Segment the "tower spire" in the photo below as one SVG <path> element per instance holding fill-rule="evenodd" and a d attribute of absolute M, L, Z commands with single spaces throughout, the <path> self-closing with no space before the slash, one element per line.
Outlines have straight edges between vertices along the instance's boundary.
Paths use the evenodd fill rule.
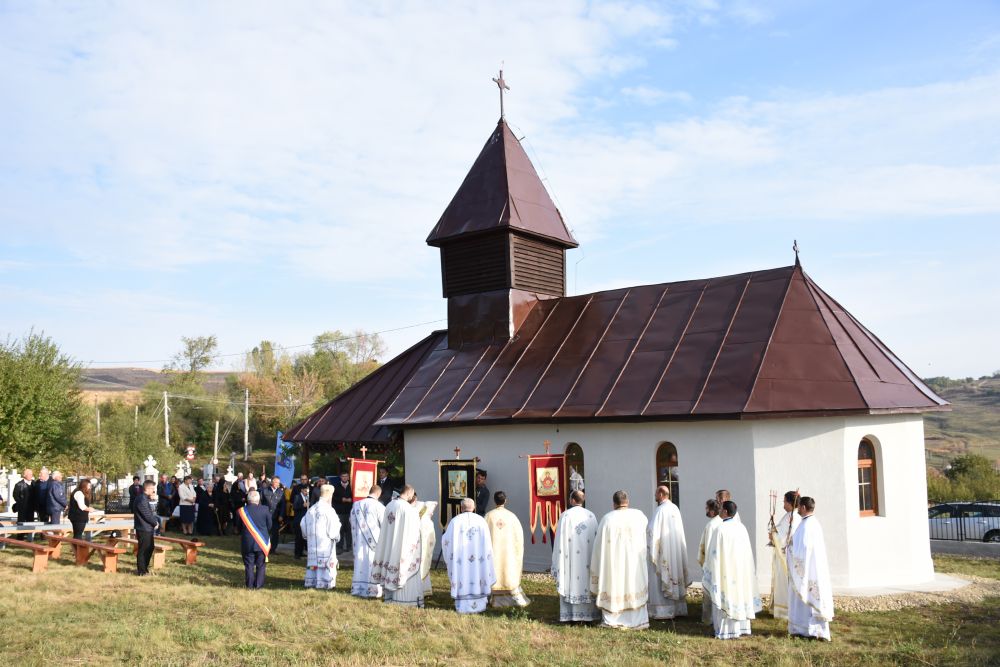
<path fill-rule="evenodd" d="M 499 89 L 500 95 L 500 101 L 501 119 L 504 119 L 505 115 L 504 106 L 504 91 L 510 89 L 503 77 L 503 74 L 502 63 L 499 72 L 499 77 L 491 79 L 496 83 Z"/>

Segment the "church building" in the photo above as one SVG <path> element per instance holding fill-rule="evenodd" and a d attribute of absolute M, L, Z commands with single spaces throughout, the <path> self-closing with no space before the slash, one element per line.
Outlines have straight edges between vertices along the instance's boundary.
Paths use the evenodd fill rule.
<path fill-rule="evenodd" d="M 799 264 L 766 270 L 566 296 L 565 251 L 578 246 L 516 137 L 502 117 L 426 242 L 440 250 L 443 298 L 447 299 L 448 329 L 432 332 L 289 431 L 284 439 L 302 444 L 304 454 L 344 443 L 353 448 L 391 443 L 404 449 L 406 479 L 423 499 L 438 497 L 438 459 L 477 457 L 489 474 L 488 488 L 507 492 L 508 506 L 528 526 L 529 484 L 525 454 L 539 454 L 548 440 L 554 453 L 566 453 L 573 484 L 585 488 L 588 507 L 599 516 L 610 510 L 612 493 L 627 490 L 634 506 L 651 515 L 655 485 L 667 482 L 683 516 L 693 577 L 699 578 L 696 553 L 704 521 L 704 502 L 720 488 L 730 489 L 752 538 L 762 592 L 769 592 L 771 552 L 766 546 L 770 491 L 799 490 L 817 499 L 817 514 L 825 529 L 833 585 L 839 589 L 918 584 L 933 579 L 927 524 L 923 412 L 948 408 L 893 352 L 811 279 Z M 526 539 L 525 569 L 543 571 L 550 567 L 550 544 Z"/>

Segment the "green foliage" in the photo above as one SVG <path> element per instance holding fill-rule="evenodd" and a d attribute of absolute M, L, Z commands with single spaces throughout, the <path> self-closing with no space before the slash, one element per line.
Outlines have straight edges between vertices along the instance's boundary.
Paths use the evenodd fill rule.
<path fill-rule="evenodd" d="M 37 465 L 69 450 L 80 427 L 78 380 L 79 368 L 69 357 L 61 353 L 57 345 L 43 334 L 31 331 L 24 338 L 0 343 L 0 454 L 19 465 Z"/>
<path fill-rule="evenodd" d="M 323 333 L 315 337 L 311 354 L 300 355 L 295 361 L 296 368 L 309 371 L 321 381 L 323 396 L 327 399 L 332 399 L 376 369 L 379 365 L 378 358 L 385 354 L 385 343 L 378 334 L 371 334 L 358 330 L 349 335 L 337 330 Z"/>
<path fill-rule="evenodd" d="M 928 469 L 928 499 L 932 502 L 943 502 L 965 500 L 988 500 L 1000 498 L 1000 476 L 990 460 L 982 456 L 970 454 L 954 458 L 943 475 Z"/>
<path fill-rule="evenodd" d="M 189 375 L 195 375 L 209 366 L 214 361 L 217 351 L 217 339 L 214 335 L 188 338 L 182 336 L 183 349 L 175 355 L 172 361 L 165 370 L 173 370 Z"/>

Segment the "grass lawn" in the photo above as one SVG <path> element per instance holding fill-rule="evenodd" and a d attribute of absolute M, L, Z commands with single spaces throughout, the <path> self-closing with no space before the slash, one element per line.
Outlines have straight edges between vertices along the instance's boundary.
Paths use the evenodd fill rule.
<path fill-rule="evenodd" d="M 552 582 L 526 581 L 524 587 L 534 603 L 526 610 L 491 611 L 479 616 L 459 616 L 453 611 L 444 571 L 432 573 L 435 593 L 424 610 L 402 609 L 349 596 L 350 571 L 341 571 L 335 591 L 308 591 L 302 588 L 303 563 L 283 554 L 272 557 L 265 591 L 253 593 L 241 589 L 243 573 L 236 538 L 210 538 L 195 567 L 180 565 L 178 552 L 170 552 L 166 568 L 145 579 L 134 578 L 134 557 L 126 557 L 117 575 L 104 575 L 96 565 L 78 568 L 65 559 L 50 564 L 48 573 L 31 574 L 28 554 L 14 550 L 0 551 L 0 585 L 5 603 L 0 607 L 0 653 L 9 665 L 62 664 L 292 665 L 297 664 L 400 665 L 416 664 L 657 665 L 717 664 L 722 665 L 883 665 L 1000 664 L 1000 599 L 989 599 L 977 605 L 951 604 L 889 612 L 839 615 L 833 626 L 833 643 L 787 639 L 785 625 L 765 616 L 753 623 L 753 637 L 727 642 L 713 640 L 707 627 L 693 620 L 654 623 L 649 631 L 626 631 L 589 627 L 567 627 L 557 624 L 558 602 Z M 939 571 L 974 574 L 1000 579 L 1000 563 L 948 556 L 936 560 Z M 689 604 L 690 619 L 700 618 L 700 605 Z"/>

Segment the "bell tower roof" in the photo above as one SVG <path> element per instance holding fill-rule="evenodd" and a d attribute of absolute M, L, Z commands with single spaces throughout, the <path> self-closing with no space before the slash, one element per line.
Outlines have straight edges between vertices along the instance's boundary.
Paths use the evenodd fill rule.
<path fill-rule="evenodd" d="M 575 248 L 578 244 L 569 231 L 522 146 L 506 123 L 502 116 L 461 185 L 427 239 L 429 245 L 440 247 L 452 240 L 497 231 L 516 232 L 566 248 Z"/>

